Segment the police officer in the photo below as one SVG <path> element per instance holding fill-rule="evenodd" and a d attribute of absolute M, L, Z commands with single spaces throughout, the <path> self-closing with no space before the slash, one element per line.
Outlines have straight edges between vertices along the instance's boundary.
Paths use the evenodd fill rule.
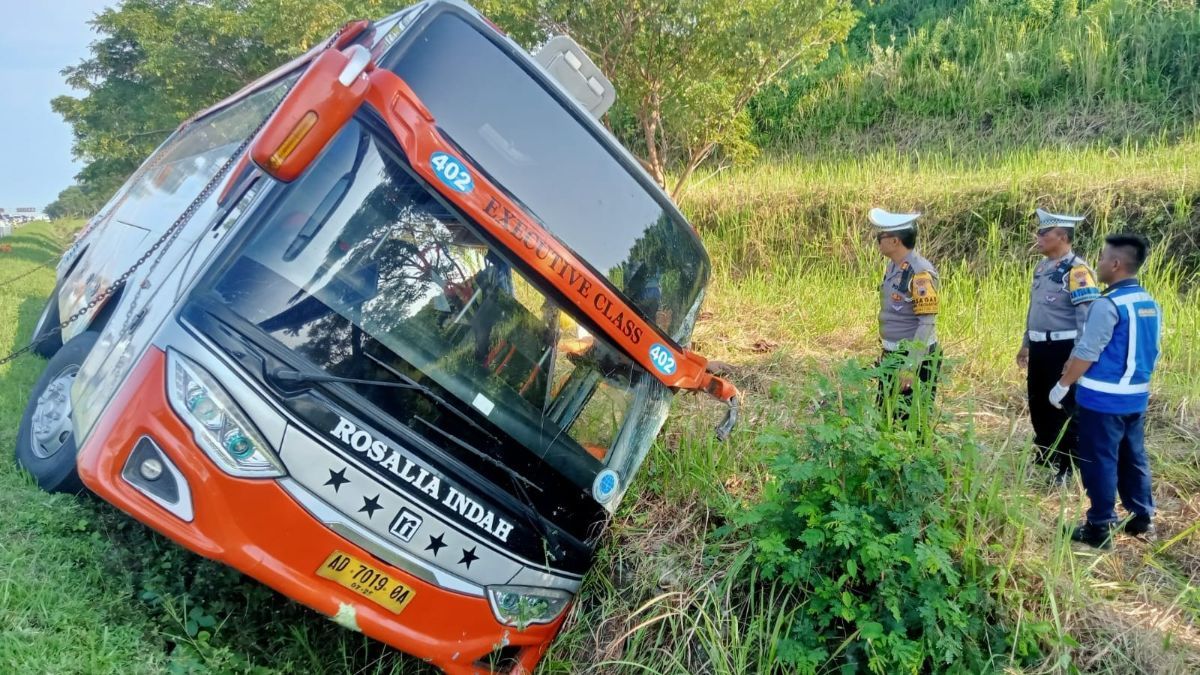
<path fill-rule="evenodd" d="M 1075 384 L 1079 430 L 1078 461 L 1081 478 L 1091 502 L 1085 522 L 1073 529 L 1071 539 L 1101 548 L 1111 548 L 1111 529 L 1116 523 L 1115 501 L 1117 494 L 1132 517 L 1124 524 L 1124 532 L 1136 536 L 1153 534 L 1154 505 L 1150 471 L 1143 438 L 1145 412 L 1148 404 L 1150 379 L 1159 357 L 1161 334 L 1161 308 L 1135 277 L 1148 255 L 1149 243 L 1138 235 L 1120 234 L 1108 236 L 1097 267 L 1099 279 L 1108 285 L 1100 299 L 1093 303 L 1082 335 L 1077 342 L 1062 377 L 1047 396 L 1051 405 L 1060 406 L 1071 386 Z"/>
<path fill-rule="evenodd" d="M 880 289 L 879 327 L 885 373 L 881 381 L 881 400 L 886 404 L 894 392 L 899 394 L 900 408 L 897 416 L 905 419 L 912 402 L 914 380 L 928 387 L 928 397 L 932 400 L 941 359 L 936 330 L 936 319 L 939 309 L 939 286 L 938 275 L 933 265 L 916 251 L 918 213 L 890 213 L 878 208 L 872 208 L 867 216 L 875 229 L 875 237 L 879 252 L 889 260 Z"/>
<path fill-rule="evenodd" d="M 1035 211 L 1038 222 L 1036 245 L 1045 258 L 1035 268 L 1022 346 L 1016 358 L 1019 366 L 1027 370 L 1027 396 L 1039 463 L 1052 466 L 1057 470 L 1051 484 L 1063 485 L 1069 480 L 1077 435 L 1076 425 L 1071 418 L 1075 400 L 1068 392 L 1063 409 L 1050 406 L 1047 396 L 1060 376 L 1084 324 L 1090 303 L 1100 296 L 1091 267 L 1071 249 L 1075 226 L 1084 219 L 1079 216 L 1053 214 L 1039 208 Z"/>

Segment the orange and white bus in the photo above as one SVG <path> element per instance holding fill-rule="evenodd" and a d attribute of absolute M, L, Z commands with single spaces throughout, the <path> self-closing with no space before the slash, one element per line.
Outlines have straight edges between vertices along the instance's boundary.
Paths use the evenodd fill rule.
<path fill-rule="evenodd" d="M 645 458 L 677 390 L 703 390 L 731 405 L 719 434 L 733 426 L 737 389 L 707 371 L 707 360 L 686 349 L 709 278 L 710 262 L 694 230 L 635 160 L 596 120 L 613 100 L 612 86 L 569 38 L 555 38 L 534 58 L 463 3 L 442 0 L 417 4 L 381 21 L 349 23 L 330 41 L 184 124 L 156 151 L 83 232 L 58 265 L 58 286 L 37 327 L 38 350 L 50 359 L 18 430 L 17 459 L 46 490 L 92 492 L 196 553 L 221 561 L 339 622 L 454 673 L 531 671 L 559 629 L 610 516 Z"/>

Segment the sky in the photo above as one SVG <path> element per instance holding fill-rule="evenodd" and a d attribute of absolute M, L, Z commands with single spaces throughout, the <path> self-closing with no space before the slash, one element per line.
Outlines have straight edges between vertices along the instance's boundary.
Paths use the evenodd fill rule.
<path fill-rule="evenodd" d="M 40 210 L 55 199 L 60 191 L 71 184 L 81 166 L 71 156 L 72 131 L 50 107 L 50 99 L 62 94 L 81 95 L 65 85 L 60 70 L 79 63 L 88 53 L 88 45 L 98 38 L 87 22 L 104 7 L 118 4 L 118 0 L 0 0 L 0 207 L 10 212 L 19 207 L 34 207 Z"/>

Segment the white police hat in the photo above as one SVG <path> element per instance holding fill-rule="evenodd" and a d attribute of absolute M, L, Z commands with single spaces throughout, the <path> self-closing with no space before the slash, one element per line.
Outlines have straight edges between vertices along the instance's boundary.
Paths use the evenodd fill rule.
<path fill-rule="evenodd" d="M 1038 219 L 1040 227 L 1044 228 L 1051 227 L 1073 228 L 1086 218 L 1083 216 L 1074 216 L 1050 213 L 1041 208 L 1037 208 L 1035 212 Z"/>
<path fill-rule="evenodd" d="M 879 230 L 883 232 L 889 232 L 915 228 L 915 221 L 922 215 L 919 213 L 891 213 L 879 208 L 871 208 L 868 214 L 868 217 L 871 223 Z"/>

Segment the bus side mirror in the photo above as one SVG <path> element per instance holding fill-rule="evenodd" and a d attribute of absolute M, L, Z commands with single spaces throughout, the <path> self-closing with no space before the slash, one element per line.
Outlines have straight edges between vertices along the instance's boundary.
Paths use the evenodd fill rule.
<path fill-rule="evenodd" d="M 370 53 L 363 45 L 352 45 L 344 51 L 329 49 L 317 56 L 291 89 L 252 143 L 250 152 L 252 160 L 271 177 L 289 183 L 300 175 L 359 108 L 365 99 L 369 84 L 366 74 L 373 66 Z"/>

